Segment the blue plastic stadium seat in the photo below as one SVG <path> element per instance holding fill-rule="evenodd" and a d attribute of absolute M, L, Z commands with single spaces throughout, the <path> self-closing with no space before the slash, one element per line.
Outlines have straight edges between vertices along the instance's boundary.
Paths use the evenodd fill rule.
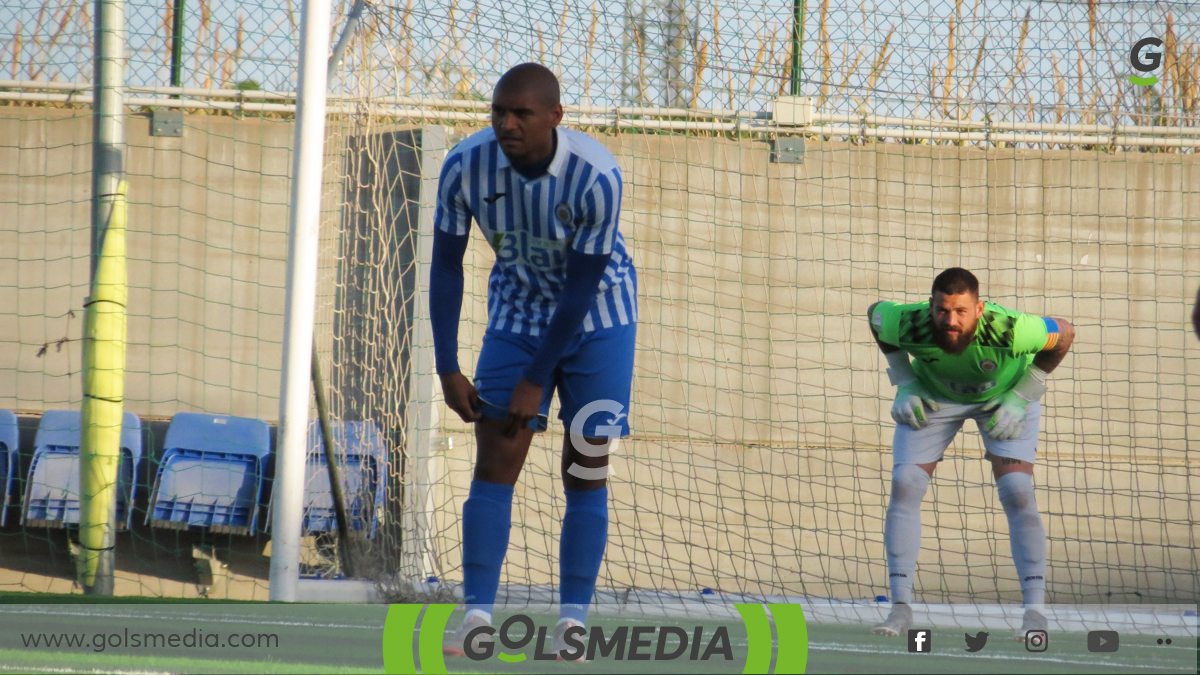
<path fill-rule="evenodd" d="M 270 454 L 269 427 L 265 422 L 255 419 L 192 413 L 178 413 L 173 417 L 167 432 L 146 520 L 154 527 L 205 530 L 216 533 L 249 534 L 256 525 L 264 478 Z"/>
<path fill-rule="evenodd" d="M 0 410 L 0 481 L 4 482 L 0 490 L 3 500 L 0 504 L 0 526 L 6 524 L 8 508 L 15 497 L 18 456 L 19 433 L 16 416 L 13 412 L 6 410 Z"/>
<path fill-rule="evenodd" d="M 79 524 L 80 516 L 80 473 L 81 413 L 77 411 L 51 410 L 43 414 L 36 433 L 34 452 L 26 482 L 21 521 L 24 526 L 62 527 Z M 137 473 L 142 454 L 141 424 L 137 415 L 127 412 L 123 416 L 118 473 L 117 510 L 116 519 L 118 527 L 128 527 L 131 521 L 133 503 L 136 496 Z"/>
<path fill-rule="evenodd" d="M 330 425 L 335 447 L 339 449 L 339 466 L 351 530 L 367 530 L 369 537 L 374 538 L 386 491 L 386 451 L 381 432 L 373 421 L 331 421 Z M 314 420 L 309 427 L 303 521 L 302 528 L 305 535 L 336 531 L 337 527 L 330 481 L 319 424 Z"/>

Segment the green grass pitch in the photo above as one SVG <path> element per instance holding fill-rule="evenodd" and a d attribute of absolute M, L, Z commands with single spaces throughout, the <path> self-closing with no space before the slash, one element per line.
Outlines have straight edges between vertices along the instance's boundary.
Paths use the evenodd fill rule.
<path fill-rule="evenodd" d="M 808 673 L 1016 673 L 1197 672 L 1197 645 L 1158 645 L 1153 636 L 1121 636 L 1120 652 L 1109 654 L 1088 653 L 1085 634 L 1051 633 L 1047 652 L 1030 653 L 1007 632 L 993 632 L 984 651 L 966 654 L 962 630 L 933 628 L 933 655 L 908 654 L 905 639 L 871 636 L 868 626 L 837 624 L 809 624 Z M 228 650 L 206 656 L 199 650 L 166 650 L 156 653 L 97 653 L 88 648 L 58 651 L 14 648 L 11 638 L 0 642 L 0 673 L 332 673 L 384 673 L 377 631 L 317 628 L 301 624 L 271 626 L 284 649 L 270 650 L 266 657 L 228 658 Z M 652 672 L 675 673 L 741 672 L 747 636 L 740 621 L 674 619 L 661 621 L 682 626 L 703 626 L 708 636 L 720 625 L 727 627 L 736 657 L 734 661 L 677 661 L 657 664 L 603 659 L 584 664 L 534 660 L 532 644 L 525 649 L 526 661 L 506 664 L 494 658 L 482 664 L 463 658 L 446 658 L 446 666 L 451 673 L 615 673 Z M 121 598 L 0 592 L 0 604 L 41 604 L 74 605 L 134 604 L 187 606 L 232 604 L 265 607 L 272 603 L 232 603 L 209 600 L 179 600 L 156 598 Z M 599 617 L 591 623 L 604 626 L 607 634 L 620 625 L 657 624 L 657 620 Z M 50 632 L 61 625 L 62 619 L 46 617 L 21 626 L 30 631 Z M 555 616 L 531 614 L 536 624 L 553 626 Z M 447 627 L 456 627 L 460 615 L 457 611 Z M 338 606 L 322 605 L 322 611 L 338 612 Z"/>

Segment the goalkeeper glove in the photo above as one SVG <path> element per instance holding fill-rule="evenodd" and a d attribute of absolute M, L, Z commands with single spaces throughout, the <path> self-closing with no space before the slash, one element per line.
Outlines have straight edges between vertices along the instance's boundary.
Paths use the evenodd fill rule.
<path fill-rule="evenodd" d="M 924 408 L 936 413 L 939 409 L 938 404 L 917 378 L 911 366 L 907 353 L 902 350 L 885 355 L 891 367 L 887 371 L 892 384 L 898 386 L 897 395 L 891 410 L 892 419 L 898 424 L 904 424 L 914 429 L 924 428 L 929 422 Z"/>
<path fill-rule="evenodd" d="M 982 411 L 995 411 L 984 427 L 993 439 L 1003 441 L 1018 438 L 1024 431 L 1027 406 L 1032 402 L 1040 399 L 1046 390 L 1047 373 L 1031 364 L 1021 379 L 1009 390 L 993 398 L 984 404 Z"/>

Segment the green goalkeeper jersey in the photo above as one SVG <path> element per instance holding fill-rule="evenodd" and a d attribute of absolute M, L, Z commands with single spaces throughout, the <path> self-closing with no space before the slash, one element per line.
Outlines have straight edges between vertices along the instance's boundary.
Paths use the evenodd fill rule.
<path fill-rule="evenodd" d="M 952 355 L 942 350 L 935 341 L 936 324 L 930 314 L 930 302 L 905 305 L 881 301 L 872 312 L 871 322 L 880 342 L 901 348 L 913 357 L 913 370 L 926 389 L 938 398 L 960 403 L 981 403 L 1011 389 L 1024 374 L 1036 353 L 1053 347 L 1058 337 L 1058 325 L 1053 319 L 1018 312 L 987 302 L 971 343 L 962 354 Z"/>

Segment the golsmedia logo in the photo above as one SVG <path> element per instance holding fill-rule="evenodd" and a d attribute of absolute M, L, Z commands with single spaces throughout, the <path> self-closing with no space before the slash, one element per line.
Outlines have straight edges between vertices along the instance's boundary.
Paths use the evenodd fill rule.
<path fill-rule="evenodd" d="M 480 626 L 468 633 L 464 645 L 467 657 L 480 662 L 494 656 L 507 663 L 517 663 L 526 660 L 526 654 L 495 650 L 497 641 L 504 649 L 516 652 L 525 649 L 534 639 L 534 660 L 556 660 L 561 656 L 564 660 L 573 661 L 583 658 L 592 662 L 598 655 L 616 660 L 669 661 L 681 658 L 705 661 L 717 657 L 731 662 L 734 658 L 727 627 L 720 626 L 708 637 L 701 625 L 689 631 L 679 626 L 621 626 L 612 631 L 611 636 L 606 636 L 603 627 L 593 626 L 589 632 L 582 626 L 569 627 L 563 636 L 566 647 L 558 652 L 545 651 L 549 640 L 547 626 L 535 626 L 534 621 L 526 615 L 517 614 L 504 621 L 498 630 L 490 626 Z M 658 631 L 656 648 L 652 636 Z M 495 639 L 476 639 L 482 636 Z"/>
<path fill-rule="evenodd" d="M 620 423 L 621 419 L 627 416 L 622 405 L 614 400 L 600 399 L 586 404 L 576 413 L 569 430 L 571 440 L 576 451 L 583 455 L 595 458 L 606 456 L 615 450 L 620 439 L 622 430 Z M 587 468 L 574 461 L 567 469 L 567 473 L 583 480 L 603 480 L 609 476 L 609 466 Z M 585 426 L 592 415 L 599 412 L 608 413 L 609 417 L 606 424 L 596 425 L 592 437 L 608 439 L 605 443 L 600 445 L 593 445 L 587 442 L 584 432 Z"/>
<path fill-rule="evenodd" d="M 1163 41 L 1155 37 L 1148 37 L 1140 40 L 1133 47 L 1130 53 L 1130 61 L 1132 68 L 1140 73 L 1150 73 L 1160 67 L 1162 60 L 1162 51 L 1151 51 L 1147 48 L 1159 49 L 1164 45 Z M 1146 76 L 1133 75 L 1128 79 L 1131 83 L 1141 86 L 1150 86 L 1158 82 L 1157 77 L 1152 75 Z"/>
<path fill-rule="evenodd" d="M 738 618 L 709 622 L 704 626 L 692 625 L 690 621 L 668 619 L 657 625 L 573 628 L 564 635 L 565 648 L 551 653 L 551 631 L 522 613 L 508 617 L 498 628 L 479 627 L 464 641 L 470 648 L 463 663 L 487 673 L 491 663 L 495 673 L 531 658 L 535 660 L 578 659 L 623 661 L 622 669 L 631 672 L 652 672 L 655 662 L 706 662 L 708 668 L 721 672 L 768 673 L 774 661 L 774 672 L 804 673 L 807 663 L 808 639 L 803 610 L 799 604 L 735 604 Z M 448 662 L 443 654 L 442 645 L 455 604 L 389 605 L 381 644 L 386 673 L 448 673 Z M 745 627 L 744 639 L 739 631 Z"/>

